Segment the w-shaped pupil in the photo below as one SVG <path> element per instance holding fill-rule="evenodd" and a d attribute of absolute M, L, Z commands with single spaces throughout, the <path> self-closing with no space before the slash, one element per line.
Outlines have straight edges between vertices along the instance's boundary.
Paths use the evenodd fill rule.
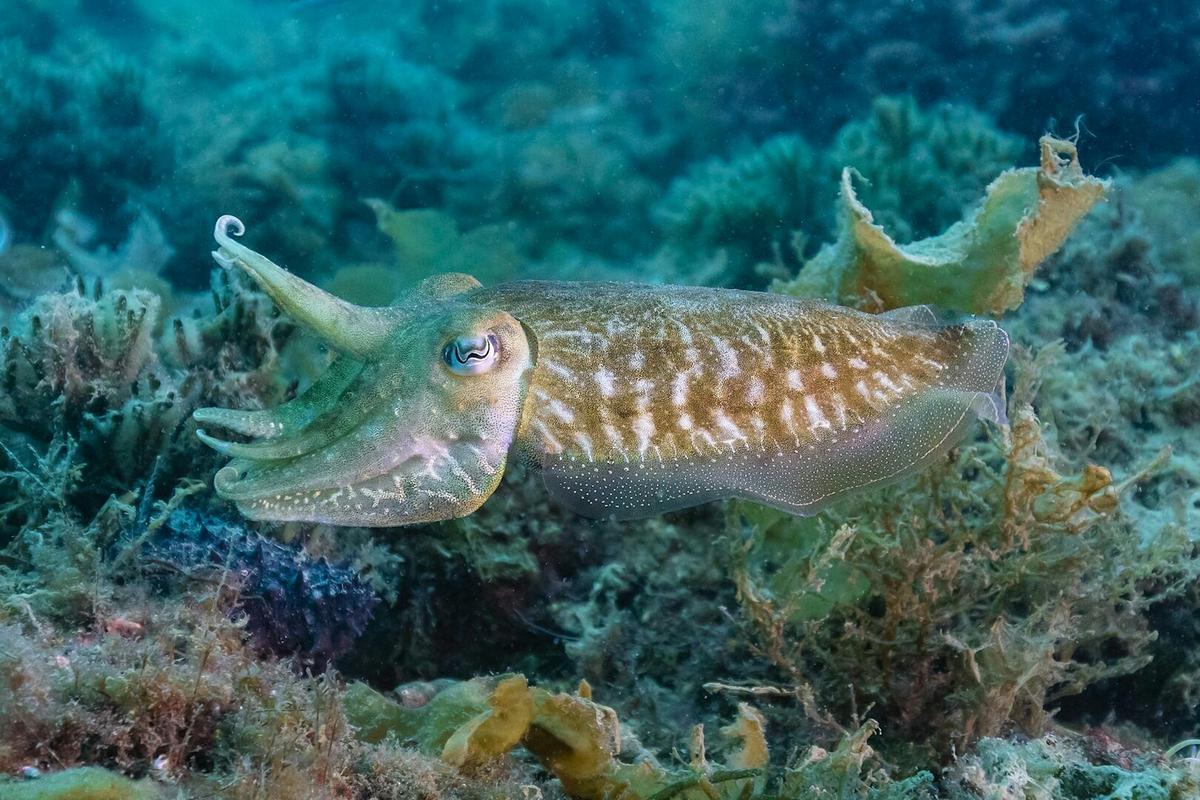
<path fill-rule="evenodd" d="M 498 350 L 498 345 L 493 335 L 476 337 L 463 337 L 452 341 L 447 344 L 443 354 L 444 360 L 453 370 L 462 374 L 473 374 L 490 368 Z"/>
<path fill-rule="evenodd" d="M 481 342 L 467 343 L 468 349 L 464 352 L 462 343 L 455 346 L 455 354 L 458 361 L 465 364 L 469 361 L 486 359 L 491 350 L 490 342 L 486 339 Z"/>

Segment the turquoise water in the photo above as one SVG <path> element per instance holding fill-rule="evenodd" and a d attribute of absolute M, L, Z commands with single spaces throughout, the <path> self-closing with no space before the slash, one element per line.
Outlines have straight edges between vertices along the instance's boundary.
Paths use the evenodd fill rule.
<path fill-rule="evenodd" d="M 10 0 L 0 8 L 0 798 L 86 797 L 381 798 L 1200 798 L 1200 558 L 1196 552 L 1200 475 L 1200 153 L 1200 11 L 1188 3 L 641 1 Z"/>

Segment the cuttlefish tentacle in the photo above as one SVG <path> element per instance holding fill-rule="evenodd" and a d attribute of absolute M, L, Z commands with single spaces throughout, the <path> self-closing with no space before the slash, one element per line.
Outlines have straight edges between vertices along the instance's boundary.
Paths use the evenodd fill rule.
<path fill-rule="evenodd" d="M 214 484 L 219 494 L 235 502 L 243 513 L 257 519 L 303 519 L 337 524 L 388 525 L 409 521 L 430 521 L 469 514 L 489 496 L 502 476 L 524 393 L 523 382 L 529 369 L 529 356 L 522 326 L 502 311 L 453 309 L 436 320 L 435 335 L 422 338 L 440 345 L 445 331 L 469 329 L 495 343 L 498 355 L 486 384 L 464 384 L 442 370 L 423 350 L 404 343 L 361 372 L 350 400 L 345 397 L 309 427 L 312 437 L 324 437 L 320 447 L 307 447 L 303 453 L 276 458 L 268 449 L 250 446 L 233 452 L 240 456 L 217 473 Z"/>
<path fill-rule="evenodd" d="M 217 440 L 214 444 L 206 433 L 199 437 L 220 452 L 232 457 L 261 462 L 291 459 L 331 446 L 346 436 L 365 429 L 367 421 L 389 415 L 396 416 L 394 405 L 395 399 L 403 390 L 401 381 L 381 374 L 378 364 L 358 364 L 352 380 L 344 389 L 336 393 L 316 391 L 325 398 L 325 404 L 318 408 L 311 396 L 319 386 L 319 381 L 299 398 L 307 401 L 314 407 L 305 406 L 308 415 L 320 410 L 306 426 L 297 429 L 289 435 L 246 444 Z"/>
<path fill-rule="evenodd" d="M 282 407 L 275 409 L 249 410 L 245 411 L 230 409 L 208 407 L 195 410 L 192 417 L 201 425 L 215 425 L 245 436 L 268 438 L 281 435 L 285 429 L 286 414 L 278 413 Z"/>
<path fill-rule="evenodd" d="M 202 409 L 196 418 L 260 440 L 241 444 L 201 434 L 203 441 L 235 459 L 216 474 L 215 489 L 251 518 L 387 526 L 445 519 L 471 513 L 494 491 L 513 452 L 541 467 L 548 491 L 568 507 L 592 516 L 638 517 L 732 496 L 751 499 L 799 514 L 811 514 L 848 494 L 899 479 L 927 465 L 960 440 L 976 417 L 1004 423 L 1003 372 L 1010 344 L 1004 331 L 986 320 L 944 325 L 927 306 L 874 315 L 779 295 L 699 288 L 593 283 L 518 282 L 485 289 L 467 275 L 427 278 L 386 309 L 355 308 L 314 288 L 229 238 L 227 228 L 240 235 L 242 224 L 224 216 L 217 226 L 217 261 L 243 269 L 287 311 L 346 352 L 304 395 L 272 412 Z"/>
<path fill-rule="evenodd" d="M 260 254 L 235 241 L 230 235 L 241 236 L 245 230 L 243 222 L 230 214 L 217 219 L 213 236 L 220 247 L 212 253 L 216 261 L 228 268 L 238 268 L 248 274 L 275 302 L 286 313 L 343 352 L 362 358 L 371 356 L 388 340 L 402 318 L 394 309 L 362 307 L 346 302 L 291 274 Z"/>
<path fill-rule="evenodd" d="M 270 439 L 278 439 L 286 436 L 293 437 L 301 433 L 342 396 L 363 368 L 363 363 L 343 354 L 335 358 L 326 371 L 304 392 L 294 399 L 275 408 L 253 411 L 240 411 L 218 408 L 202 408 L 195 411 L 192 417 L 201 424 L 218 426 L 242 435 Z M 213 446 L 229 444 L 205 434 L 200 437 Z"/>

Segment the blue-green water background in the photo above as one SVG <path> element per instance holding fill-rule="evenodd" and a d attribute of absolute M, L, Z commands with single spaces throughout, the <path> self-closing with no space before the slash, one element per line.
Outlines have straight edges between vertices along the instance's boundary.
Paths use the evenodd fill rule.
<path fill-rule="evenodd" d="M 1099 724 L 1152 753 L 1200 730 L 1200 604 L 1193 538 L 1200 532 L 1200 333 L 1200 4 L 1189 2 L 682 0 L 410 0 L 4 0 L 0 8 L 0 532 L 0 662 L 26 647 L 36 675 L 111 638 L 115 616 L 147 627 L 191 603 L 120 556 L 178 487 L 192 487 L 174 536 L 202 540 L 200 514 L 222 519 L 213 553 L 290 589 L 251 613 L 254 657 L 385 689 L 515 670 L 559 690 L 585 677 L 652 751 L 685 748 L 691 724 L 729 715 L 744 696 L 703 688 L 713 682 L 778 687 L 791 702 L 760 694 L 779 768 L 872 715 L 881 721 L 883 759 L 866 763 L 897 776 L 950 763 L 972 734 L 965 720 L 979 686 L 965 662 L 1001 651 L 1041 653 L 1035 686 L 985 730 L 1018 739 L 1060 722 L 1079 732 Z M 1084 171 L 1113 180 L 1111 195 L 1033 277 L 1025 304 L 1000 320 L 1015 341 L 1010 390 L 1027 375 L 1045 438 L 1036 449 L 1069 487 L 1091 462 L 1109 469 L 1120 487 L 1119 515 L 1087 505 L 1069 520 L 1042 521 L 1043 543 L 1004 542 L 997 569 L 967 598 L 901 557 L 908 531 L 933 551 L 988 516 L 1000 434 L 983 432 L 933 483 L 914 482 L 810 524 L 732 515 L 720 504 L 630 525 L 580 520 L 550 504 L 538 480 L 519 469 L 475 518 L 390 532 L 246 523 L 210 490 L 220 459 L 195 440 L 195 406 L 261 407 L 291 398 L 323 369 L 328 353 L 211 263 L 213 222 L 224 213 L 246 221 L 250 246 L 311 281 L 363 305 L 384 305 L 420 276 L 467 271 L 488 284 L 517 278 L 604 279 L 769 289 L 837 236 L 837 175 L 847 165 L 862 174 L 861 199 L 900 243 L 929 236 L 964 218 L 1002 169 L 1037 165 L 1042 133 L 1075 140 Z M 785 587 L 844 520 L 859 526 L 882 575 L 915 585 L 914 608 L 949 598 L 954 610 L 900 643 L 926 655 L 894 664 L 870 645 L 889 606 L 852 568 L 813 579 L 836 587 L 787 619 L 791 662 L 766 647 L 735 565 L 741 544 L 799 540 L 803 547 L 754 555 L 754 574 L 785 598 Z M 0 732 L 0 767 L 57 767 L 45 750 L 66 710 L 104 702 L 70 696 L 42 718 L 14 680 L 0 688 L 0 710 L 28 715 L 31 742 Z M 329 558 L 356 588 L 336 597 L 296 582 L 292 555 L 266 560 L 255 536 Z M 147 776 L 160 753 L 152 744 L 125 752 L 104 742 L 74 759 Z M 236 774 L 227 741 L 216 737 L 173 773 Z M 801 712 L 794 690 L 803 675 L 813 679 L 824 718 Z M 968 541 L 959 554 L 982 576 L 995 541 Z M 192 563 L 166 544 L 148 562 Z M 1119 581 L 1151 564 L 1131 589 Z M 1130 766 L 1111 752 L 1092 761 Z"/>

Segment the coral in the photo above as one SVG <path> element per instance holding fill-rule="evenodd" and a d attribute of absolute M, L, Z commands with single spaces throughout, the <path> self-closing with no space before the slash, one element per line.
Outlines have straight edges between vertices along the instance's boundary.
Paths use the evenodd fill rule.
<path fill-rule="evenodd" d="M 797 136 L 782 136 L 769 140 L 751 152 L 728 163 L 712 161 L 695 170 L 687 177 L 674 181 L 667 196 L 655 209 L 657 221 L 672 245 L 682 251 L 679 258 L 724 248 L 730 262 L 719 280 L 728 285 L 748 285 L 756 282 L 751 271 L 757 263 L 774 261 L 789 254 L 792 235 L 797 229 L 816 234 L 828 212 L 820 189 L 824 173 L 821 161 L 805 141 Z"/>
<path fill-rule="evenodd" d="M 778 290 L 802 296 L 824 297 L 876 310 L 882 310 L 929 303 L 944 309 L 998 315 L 1021 304 L 1024 289 L 1039 264 L 1060 246 L 1080 218 L 1106 193 L 1108 183 L 1083 174 L 1074 144 L 1043 136 L 1041 167 L 1006 171 L 990 185 L 981 207 L 940 235 L 900 246 L 875 222 L 870 212 L 856 197 L 849 168 L 843 172 L 841 184 L 842 223 L 838 242 L 829 245 L 803 266 L 794 280 L 776 285 Z"/>
<path fill-rule="evenodd" d="M 1200 161 L 1193 158 L 1181 158 L 1161 169 L 1148 173 L 1133 181 L 1128 191 L 1130 203 L 1136 207 L 1148 237 L 1152 241 L 1158 257 L 1166 268 L 1176 273 L 1190 286 L 1200 286 L 1200 236 L 1193 222 L 1200 213 Z"/>
<path fill-rule="evenodd" d="M 287 389 L 277 367 L 291 325 L 278 322 L 265 297 L 246 291 L 217 272 L 207 316 L 198 303 L 195 316 L 180 316 L 167 323 L 161 318 L 162 300 L 147 290 L 104 290 L 98 282 L 88 289 L 80 278 L 70 291 L 42 295 L 0 330 L 0 366 L 4 390 L 0 395 L 0 438 L 7 446 L 7 460 L 21 462 L 29 448 L 41 453 L 55 440 L 71 439 L 84 476 L 74 489 L 91 499 L 73 498 L 91 513 L 111 494 L 123 493 L 132 484 L 147 477 L 158 458 L 164 458 L 162 486 L 194 470 L 197 449 L 191 435 L 190 411 L 204 400 L 226 398 L 248 399 L 277 396 Z"/>
<path fill-rule="evenodd" d="M 237 594 L 236 613 L 244 618 L 246 631 L 262 650 L 277 655 L 296 655 L 299 663 L 318 672 L 349 650 L 365 629 L 377 600 L 353 569 L 310 557 L 302 550 L 271 541 L 237 523 L 184 509 L 173 512 L 146 545 L 144 555 L 194 579 L 217 579 L 227 584 Z"/>

